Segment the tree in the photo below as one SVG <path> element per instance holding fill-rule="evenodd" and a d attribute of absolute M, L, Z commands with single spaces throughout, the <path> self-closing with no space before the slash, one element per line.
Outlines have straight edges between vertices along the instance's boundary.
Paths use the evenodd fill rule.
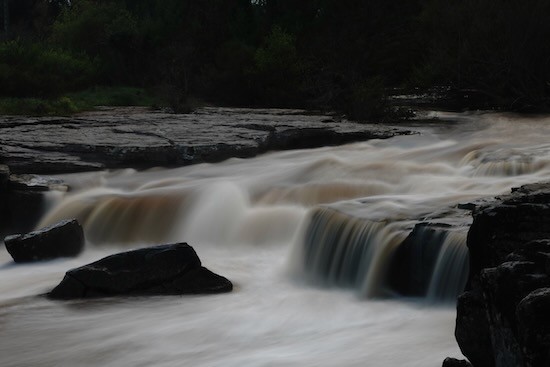
<path fill-rule="evenodd" d="M 8 37 L 9 33 L 9 0 L 3 0 L 3 19 L 4 31 L 6 38 Z"/>
<path fill-rule="evenodd" d="M 547 20 L 550 16 L 550 2 L 543 0 L 531 0 L 528 6 L 522 2 L 499 0 L 466 0 L 458 2 L 449 2 L 438 0 L 431 0 L 426 3 L 421 19 L 425 30 L 423 37 L 429 43 L 429 57 L 424 64 L 423 74 L 427 76 L 428 82 L 454 86 L 460 89 L 476 89 L 489 105 L 511 109 L 526 109 L 543 106 L 550 107 L 550 45 L 547 41 L 550 37 L 550 25 Z"/>

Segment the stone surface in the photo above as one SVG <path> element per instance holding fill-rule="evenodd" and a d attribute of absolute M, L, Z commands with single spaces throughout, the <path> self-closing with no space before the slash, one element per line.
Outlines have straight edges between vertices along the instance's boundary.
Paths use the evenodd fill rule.
<path fill-rule="evenodd" d="M 228 292 L 232 290 L 232 283 L 227 279 L 212 272 L 201 266 L 201 262 L 193 248 L 184 242 L 175 244 L 165 245 L 140 249 L 108 256 L 93 263 L 68 271 L 61 283 L 50 292 L 48 296 L 53 299 L 65 299 L 141 295 L 168 295 Z"/>
<path fill-rule="evenodd" d="M 148 168 L 157 166 L 170 167 L 205 162 L 214 162 L 233 157 L 250 157 L 271 150 L 306 148 L 340 144 L 355 141 L 390 137 L 411 132 L 399 128 L 373 124 L 360 124 L 336 118 L 327 119 L 327 115 L 316 115 L 301 110 L 210 108 L 202 108 L 191 114 L 174 114 L 137 107 L 119 108 L 106 108 L 69 117 L 30 117 L 0 116 L 0 162 L 8 164 L 14 173 L 53 173 L 87 171 L 109 168 Z"/>
<path fill-rule="evenodd" d="M 514 189 L 511 193 L 474 211 L 474 220 L 468 235 L 471 268 L 468 291 L 459 297 L 457 311 L 456 338 L 463 353 L 475 367 L 497 366 L 532 367 L 550 365 L 550 319 L 547 315 L 550 309 L 550 183 L 541 183 Z"/>
<path fill-rule="evenodd" d="M 3 235 L 3 230 L 8 227 L 8 223 L 9 217 L 7 204 L 8 192 L 8 184 L 10 173 L 9 167 L 5 165 L 0 165 L 0 235 Z"/>
<path fill-rule="evenodd" d="M 532 292 L 524 298 L 517 307 L 518 330 L 519 340 L 520 344 L 524 346 L 524 352 L 527 357 L 528 363 L 532 366 L 550 366 L 550 288 L 541 288 Z"/>
<path fill-rule="evenodd" d="M 25 233 L 33 230 L 38 222 L 43 213 L 45 193 L 53 190 L 65 192 L 69 188 L 59 179 L 31 174 L 9 174 L 9 167 L 0 165 L 0 236 L 2 237 L 9 233 Z"/>
<path fill-rule="evenodd" d="M 8 236 L 4 239 L 5 246 L 15 262 L 31 262 L 52 259 L 60 257 L 73 257 L 78 255 L 84 248 L 84 236 L 82 228 L 78 222 L 74 220 L 65 220 L 48 227 L 23 235 L 20 234 Z"/>
<path fill-rule="evenodd" d="M 461 360 L 453 358 L 447 357 L 443 362 L 442 367 L 471 367 L 472 365 L 466 360 Z"/>
<path fill-rule="evenodd" d="M 494 361 L 491 337 L 489 329 L 489 322 L 487 318 L 485 303 L 482 292 L 478 289 L 465 292 L 458 297 L 457 302 L 457 315 L 455 333 L 455 337 L 463 354 L 469 359 L 474 366 L 484 366 L 489 367 L 494 366 Z"/>
<path fill-rule="evenodd" d="M 397 249 L 393 255 L 389 267 L 389 277 L 388 281 L 391 289 L 404 296 L 410 296 L 423 297 L 427 295 L 428 289 L 431 279 L 432 273 L 436 263 L 441 247 L 449 229 L 448 227 L 436 224 L 424 223 L 418 223 L 403 242 Z"/>

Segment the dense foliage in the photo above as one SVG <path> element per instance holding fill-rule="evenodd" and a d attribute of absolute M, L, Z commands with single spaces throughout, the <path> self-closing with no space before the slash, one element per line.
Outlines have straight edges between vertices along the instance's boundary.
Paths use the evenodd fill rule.
<path fill-rule="evenodd" d="M 124 85 L 145 88 L 160 96 L 177 110 L 186 111 L 190 97 L 217 104 L 338 109 L 358 119 L 376 119 L 389 115 L 385 95 L 393 88 L 446 86 L 459 90 L 474 90 L 485 106 L 513 109 L 547 109 L 550 105 L 550 22 L 550 2 L 543 0 L 530 1 L 482 0 L 447 1 L 439 0 L 300 0 L 70 0 L 1 0 L 9 6 L 8 18 L 3 14 L 5 29 L 0 47 L 0 97 L 58 97 L 68 92 L 102 86 Z"/>

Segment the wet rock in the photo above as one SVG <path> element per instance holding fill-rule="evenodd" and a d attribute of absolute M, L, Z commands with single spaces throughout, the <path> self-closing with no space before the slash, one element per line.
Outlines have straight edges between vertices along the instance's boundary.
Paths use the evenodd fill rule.
<path fill-rule="evenodd" d="M 447 357 L 443 362 L 442 367 L 470 367 L 473 365 L 466 360 L 461 360 L 453 358 Z"/>
<path fill-rule="evenodd" d="M 483 366 L 490 367 L 494 366 L 494 360 L 489 324 L 486 313 L 485 303 L 481 291 L 475 290 L 465 292 L 458 297 L 457 302 L 457 315 L 455 333 L 455 337 L 462 352 L 471 362 L 475 366 Z"/>
<path fill-rule="evenodd" d="M 474 220 L 468 235 L 471 268 L 468 291 L 459 297 L 457 309 L 456 338 L 463 353 L 475 367 L 496 366 L 532 367 L 549 365 L 550 319 L 547 315 L 550 303 L 550 182 L 523 186 L 474 212 Z"/>
<path fill-rule="evenodd" d="M 73 257 L 78 255 L 84 248 L 84 236 L 82 228 L 78 222 L 74 220 L 65 220 L 48 227 L 22 235 L 20 234 L 8 236 L 3 240 L 7 250 L 15 261 L 21 263 L 52 259 L 62 257 Z"/>
<path fill-rule="evenodd" d="M 8 184 L 10 172 L 8 166 L 4 165 L 0 165 L 0 235 L 7 229 L 8 225 L 8 211 L 7 207 L 8 189 Z"/>
<path fill-rule="evenodd" d="M 133 168 L 142 169 L 160 166 L 171 167 L 206 162 L 215 162 L 234 157 L 246 158 L 271 150 L 318 147 L 374 138 L 387 138 L 411 132 L 397 127 L 361 124 L 348 121 L 326 121 L 326 115 L 317 115 L 298 110 L 214 108 L 203 108 L 189 114 L 174 114 L 135 107 L 122 108 L 118 107 L 88 112 L 71 117 L 60 117 L 56 118 L 0 117 L 0 144 L 4 161 L 16 173 L 54 173 L 88 171 L 110 168 Z"/>
<path fill-rule="evenodd" d="M 14 174 L 9 176 L 9 186 L 11 190 L 34 191 L 39 192 L 43 192 L 55 190 L 60 191 L 67 191 L 68 188 L 63 181 L 59 179 L 31 174 Z"/>
<path fill-rule="evenodd" d="M 411 296 L 422 297 L 426 296 L 436 262 L 444 240 L 447 235 L 448 228 L 437 224 L 433 225 L 426 223 L 420 223 L 415 226 L 411 232 L 395 252 L 390 263 L 388 281 L 391 288 L 400 294 L 406 296 Z"/>
<path fill-rule="evenodd" d="M 0 164 L 0 189 L 5 189 L 7 186 L 8 180 L 9 182 L 10 171 L 8 166 Z"/>
<path fill-rule="evenodd" d="M 77 268 L 68 271 L 61 283 L 50 292 L 48 296 L 53 299 L 65 299 L 119 296 L 142 295 L 171 295 L 228 292 L 232 290 L 232 284 L 229 280 L 202 267 L 201 262 L 193 248 L 185 243 L 178 243 L 135 250 L 112 255 L 99 260 L 93 263 Z"/>
<path fill-rule="evenodd" d="M 68 188 L 61 180 L 48 177 L 25 174 L 10 174 L 4 189 L 0 195 L 3 199 L 2 222 L 0 226 L 0 234 L 9 233 L 25 233 L 33 230 L 38 222 L 44 211 L 44 207 L 45 193 L 49 191 L 67 191 Z"/>
<path fill-rule="evenodd" d="M 293 128 L 280 131 L 275 130 L 270 133 L 267 140 L 262 147 L 262 150 L 275 150 L 302 149 L 326 146 L 338 145 L 354 141 L 367 140 L 379 137 L 384 139 L 384 134 L 379 135 L 371 131 L 339 132 L 329 128 L 320 127 L 308 128 Z"/>
<path fill-rule="evenodd" d="M 519 342 L 523 347 L 523 351 L 528 365 L 533 366 L 550 366 L 550 288 L 541 288 L 532 292 L 524 298 L 517 306 L 518 334 Z"/>

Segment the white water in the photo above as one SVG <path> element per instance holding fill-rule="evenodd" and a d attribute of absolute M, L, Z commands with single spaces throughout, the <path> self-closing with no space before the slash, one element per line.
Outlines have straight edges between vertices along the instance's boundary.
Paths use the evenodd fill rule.
<path fill-rule="evenodd" d="M 417 221 L 448 221 L 457 227 L 467 226 L 469 214 L 456 215 L 455 204 L 505 193 L 513 186 L 550 179 L 550 119 L 526 119 L 501 115 L 457 115 L 458 124 L 443 124 L 420 128 L 423 134 L 321 149 L 279 152 L 248 160 L 234 159 L 218 164 L 205 164 L 170 170 L 104 172 L 64 176 L 74 190 L 50 195 L 51 207 L 41 224 L 76 216 L 85 227 L 88 242 L 86 252 L 79 257 L 29 265 L 14 265 L 5 251 L 0 251 L 0 366 L 10 366 L 440 366 L 445 356 L 461 357 L 453 336 L 455 314 L 453 305 L 432 303 L 456 283 L 463 268 L 452 259 L 464 257 L 463 234 L 448 234 L 438 251 L 426 298 L 367 298 L 391 294 L 385 282 L 392 254 Z M 33 296 L 53 289 L 67 270 L 123 249 L 173 241 L 186 241 L 193 245 L 206 267 L 233 280 L 236 289 L 230 294 L 207 296 L 163 297 L 55 302 Z M 312 212 L 338 213 L 339 220 L 316 229 L 310 226 Z M 307 232 L 319 234 L 318 246 L 315 241 L 306 246 Z M 362 270 L 350 272 L 349 266 Z"/>

